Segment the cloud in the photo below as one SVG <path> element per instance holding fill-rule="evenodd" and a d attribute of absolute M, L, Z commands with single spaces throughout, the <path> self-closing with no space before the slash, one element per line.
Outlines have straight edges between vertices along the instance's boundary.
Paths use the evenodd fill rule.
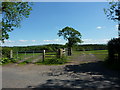
<path fill-rule="evenodd" d="M 61 42 L 61 39 L 55 39 L 52 41 Z"/>
<path fill-rule="evenodd" d="M 17 41 L 9 40 L 5 40 L 5 43 L 2 43 L 2 46 L 25 46 L 36 45 L 40 45 L 40 42 L 38 42 L 35 40 L 15 40 Z M 1 43 L 1 42 L 0 41 L 0 43 Z"/>
<path fill-rule="evenodd" d="M 115 29 L 114 30 L 118 32 L 118 26 L 120 25 L 115 25 L 114 27 Z"/>
<path fill-rule="evenodd" d="M 45 42 L 61 42 L 63 40 L 59 39 L 56 39 L 52 40 L 42 40 Z"/>
<path fill-rule="evenodd" d="M 107 42 L 111 39 L 83 39 L 84 43 L 83 41 L 83 44 L 107 44 Z"/>
<path fill-rule="evenodd" d="M 2 44 L 2 46 L 24 46 L 37 45 L 50 44 L 64 44 L 68 42 L 62 39 L 54 39 L 52 40 L 45 40 L 41 41 L 31 40 L 27 41 L 29 40 L 19 40 L 15 41 L 11 40 L 5 40 L 5 43 Z M 84 41 L 82 44 L 107 44 L 107 42 L 111 39 L 94 39 L 86 38 L 81 40 Z M 34 42 L 34 43 L 33 44 L 33 42 Z"/>
<path fill-rule="evenodd" d="M 101 29 L 103 27 L 99 26 L 97 27 L 95 28 L 97 29 Z"/>
<path fill-rule="evenodd" d="M 67 42 L 65 40 L 59 39 L 54 39 L 52 40 L 43 40 L 42 44 L 65 44 Z"/>
<path fill-rule="evenodd" d="M 42 40 L 45 42 L 50 42 L 52 40 Z"/>
<path fill-rule="evenodd" d="M 32 42 L 36 42 L 36 40 L 31 40 Z"/>
<path fill-rule="evenodd" d="M 92 39 L 83 39 L 83 41 L 88 42 L 92 41 Z"/>
<path fill-rule="evenodd" d="M 21 42 L 27 42 L 29 40 L 18 40 Z"/>
<path fill-rule="evenodd" d="M 119 25 L 115 25 L 115 26 L 117 29 Z"/>
<path fill-rule="evenodd" d="M 16 41 L 9 40 L 5 40 L 5 43 L 11 43 Z"/>

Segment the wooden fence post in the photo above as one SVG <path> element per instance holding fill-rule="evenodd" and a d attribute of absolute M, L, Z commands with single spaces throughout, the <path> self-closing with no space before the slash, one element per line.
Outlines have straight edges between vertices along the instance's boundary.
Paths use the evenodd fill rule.
<path fill-rule="evenodd" d="M 25 52 L 25 59 L 26 57 L 26 50 Z"/>
<path fill-rule="evenodd" d="M 17 60 L 18 58 L 18 50 L 17 52 Z"/>
<path fill-rule="evenodd" d="M 33 52 L 33 58 L 34 56 L 34 50 Z"/>
<path fill-rule="evenodd" d="M 60 49 L 60 59 L 63 55 L 63 49 Z"/>
<path fill-rule="evenodd" d="M 68 47 L 68 56 L 71 56 L 72 54 L 72 48 L 70 47 Z"/>
<path fill-rule="evenodd" d="M 45 50 L 43 50 L 43 57 L 42 62 L 46 61 L 45 60 Z"/>
<path fill-rule="evenodd" d="M 0 47 L 0 60 L 2 57 L 2 47 Z"/>
<path fill-rule="evenodd" d="M 66 51 L 64 47 L 63 51 L 62 51 L 64 56 L 66 56 Z"/>
<path fill-rule="evenodd" d="M 61 58 L 63 54 L 63 49 L 59 49 L 58 52 L 58 57 Z"/>
<path fill-rule="evenodd" d="M 13 58 L 13 50 L 11 50 L 10 53 L 10 58 Z"/>

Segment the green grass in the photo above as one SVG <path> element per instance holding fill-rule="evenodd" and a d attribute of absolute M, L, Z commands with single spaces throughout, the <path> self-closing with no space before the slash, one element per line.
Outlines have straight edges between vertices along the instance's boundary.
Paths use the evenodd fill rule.
<path fill-rule="evenodd" d="M 45 54 L 56 54 L 56 52 L 48 52 Z"/>
<path fill-rule="evenodd" d="M 96 53 L 95 55 L 98 59 L 103 61 L 107 59 L 106 58 L 109 56 L 107 54 L 101 55 L 97 55 Z"/>
<path fill-rule="evenodd" d="M 105 60 L 107 58 L 108 54 L 108 50 L 96 50 L 92 51 L 73 51 L 73 55 L 75 56 L 70 56 L 67 58 L 71 59 L 69 58 L 74 57 L 72 58 L 76 57 L 78 55 L 88 54 L 92 54 L 97 57 L 97 58 L 101 60 Z"/>
<path fill-rule="evenodd" d="M 23 62 L 19 63 L 19 65 L 23 65 L 28 64 L 26 62 Z"/>
<path fill-rule="evenodd" d="M 39 62 L 36 62 L 36 64 L 42 65 L 41 64 L 45 64 L 45 65 L 62 65 L 62 64 L 65 64 L 67 62 L 67 57 L 64 56 L 65 57 L 57 58 L 57 55 L 46 55 L 44 62 L 40 61 Z M 49 53 L 49 54 L 53 54 L 53 53 Z M 55 53 L 54 54 L 55 54 Z"/>
<path fill-rule="evenodd" d="M 77 56 L 77 55 L 88 54 L 92 54 L 97 58 L 99 59 L 97 60 L 100 60 L 104 62 L 104 66 L 110 69 L 115 70 L 120 70 L 120 64 L 115 62 L 110 63 L 112 62 L 108 62 L 108 50 L 95 50 L 93 51 L 73 51 L 74 56 L 70 56 L 69 58 L 73 58 Z M 113 60 L 112 59 L 112 61 L 113 61 Z M 85 63 L 85 62 L 84 61 L 84 63 Z"/>
<path fill-rule="evenodd" d="M 86 53 L 92 54 L 98 58 L 100 60 L 104 61 L 108 56 L 108 50 L 96 50 L 94 51 L 89 51 Z"/>
<path fill-rule="evenodd" d="M 87 55 L 87 53 L 96 54 L 108 54 L 108 50 L 95 50 L 93 51 L 84 51 Z"/>
<path fill-rule="evenodd" d="M 40 59 L 38 59 L 40 54 L 41 57 L 42 53 L 34 53 L 34 55 L 33 57 L 33 53 L 29 53 L 25 55 L 26 54 L 20 53 L 22 54 L 18 54 L 19 59 L 18 57 L 19 60 L 25 60 L 19 64 L 25 64 L 30 63 L 34 60 L 37 59 L 39 60 L 35 63 L 38 64 L 42 63 L 42 58 Z M 56 52 L 47 52 L 46 55 L 45 59 L 48 60 L 48 59 L 52 59 L 56 57 L 57 56 L 52 54 L 56 54 Z M 17 56 L 18 55 L 14 56 L 17 57 Z M 50 55 L 51 53 L 52 55 Z M 27 59 L 26 60 L 26 58 L 27 58 Z"/>
<path fill-rule="evenodd" d="M 41 53 L 34 53 L 35 54 L 33 55 L 33 53 L 28 53 L 26 55 L 22 53 L 19 53 L 18 56 L 20 58 L 25 58 L 33 56 L 39 55 L 43 54 Z M 17 55 L 16 54 L 13 56 L 17 58 Z"/>
<path fill-rule="evenodd" d="M 80 53 L 89 54 L 108 54 L 108 50 L 96 50 L 92 51 L 80 51 Z"/>

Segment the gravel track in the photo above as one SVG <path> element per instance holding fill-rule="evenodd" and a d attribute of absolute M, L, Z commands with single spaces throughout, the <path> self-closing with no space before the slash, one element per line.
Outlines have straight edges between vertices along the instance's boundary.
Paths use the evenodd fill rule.
<path fill-rule="evenodd" d="M 113 71 L 108 69 L 103 66 L 101 61 L 96 58 L 93 54 L 82 54 L 84 55 L 76 56 L 70 60 L 72 61 L 71 62 L 64 65 L 40 65 L 30 64 L 24 65 L 12 64 L 4 65 L 2 68 L 2 84 L 3 88 L 57 88 L 55 87 L 60 88 L 107 88 L 120 87 L 120 71 Z M 84 62 L 86 63 L 81 63 L 80 65 L 80 62 Z"/>

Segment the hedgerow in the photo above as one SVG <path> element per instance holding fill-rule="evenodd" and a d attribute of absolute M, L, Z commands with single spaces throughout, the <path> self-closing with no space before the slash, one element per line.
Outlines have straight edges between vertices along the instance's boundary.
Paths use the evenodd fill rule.
<path fill-rule="evenodd" d="M 117 70 L 119 68 L 120 70 L 119 64 L 120 66 L 120 38 L 115 38 L 111 39 L 108 43 L 108 60 L 107 58 L 106 62 L 109 66 L 113 66 L 114 67 L 112 68 L 117 67 Z"/>

